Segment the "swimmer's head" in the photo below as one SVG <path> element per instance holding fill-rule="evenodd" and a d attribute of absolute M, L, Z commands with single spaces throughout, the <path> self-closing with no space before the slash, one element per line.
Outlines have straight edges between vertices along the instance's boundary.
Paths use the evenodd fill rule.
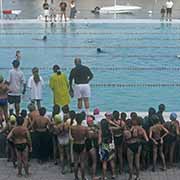
<path fill-rule="evenodd" d="M 164 104 L 160 104 L 159 107 L 158 107 L 160 112 L 166 111 L 165 110 L 165 105 Z"/>
<path fill-rule="evenodd" d="M 177 119 L 177 114 L 173 112 L 173 113 L 170 114 L 170 120 L 172 120 L 172 121 Z"/>
<path fill-rule="evenodd" d="M 15 124 L 16 120 L 16 116 L 15 115 L 11 115 L 9 118 L 11 124 Z"/>
<path fill-rule="evenodd" d="M 57 113 L 54 117 L 54 121 L 56 125 L 60 124 L 62 121 L 62 119 L 60 115 L 58 114 Z"/>
<path fill-rule="evenodd" d="M 79 58 L 75 58 L 74 62 L 76 66 L 77 65 L 80 65 L 81 63 L 81 59 Z"/>
<path fill-rule="evenodd" d="M 18 68 L 20 65 L 20 64 L 19 60 L 14 60 L 12 63 L 12 64 L 14 68 Z"/>
<path fill-rule="evenodd" d="M 102 52 L 101 48 L 97 48 L 97 52 L 100 53 Z"/>
<path fill-rule="evenodd" d="M 47 35 L 43 36 L 42 40 L 45 41 L 47 40 L 47 36 L 45 36 Z"/>

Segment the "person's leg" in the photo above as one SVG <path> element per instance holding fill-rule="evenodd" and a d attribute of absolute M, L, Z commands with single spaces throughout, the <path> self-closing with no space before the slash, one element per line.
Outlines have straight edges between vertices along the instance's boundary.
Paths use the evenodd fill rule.
<path fill-rule="evenodd" d="M 26 148 L 22 153 L 22 162 L 24 166 L 25 173 L 28 177 L 30 175 L 29 172 L 28 158 L 28 149 L 26 146 Z"/>
<path fill-rule="evenodd" d="M 76 180 L 80 179 L 78 178 L 78 174 L 79 160 L 79 154 L 78 154 L 75 152 L 73 152 L 74 160 L 74 172 L 75 180 Z"/>
<path fill-rule="evenodd" d="M 102 161 L 102 176 L 103 180 L 107 179 L 106 178 L 107 165 L 107 161 Z"/>
<path fill-rule="evenodd" d="M 159 148 L 160 158 L 161 156 L 163 166 L 163 170 L 166 170 L 166 164 L 164 155 L 163 150 L 163 144 L 161 144 Z"/>
<path fill-rule="evenodd" d="M 78 109 L 80 113 L 82 110 L 82 98 L 78 98 Z"/>
<path fill-rule="evenodd" d="M 112 173 L 112 179 L 116 178 L 115 177 L 115 166 L 114 157 L 110 162 Z"/>
<path fill-rule="evenodd" d="M 129 169 L 129 180 L 132 180 L 133 170 L 133 153 L 128 147 L 127 149 L 127 157 Z"/>
<path fill-rule="evenodd" d="M 18 96 L 14 96 L 15 100 L 14 98 L 15 102 L 15 107 L 16 115 L 19 116 L 20 108 L 20 103 L 21 99 L 20 98 L 22 97 Z"/>
<path fill-rule="evenodd" d="M 84 102 L 84 104 L 86 111 L 87 116 L 89 113 L 89 99 L 90 98 L 87 97 L 83 98 Z"/>
<path fill-rule="evenodd" d="M 140 159 L 141 151 L 142 147 L 140 145 L 138 148 L 138 151 L 135 156 L 135 160 L 136 172 L 136 179 L 139 179 L 140 163 Z"/>
<path fill-rule="evenodd" d="M 118 149 L 119 158 L 120 168 L 119 170 L 120 174 L 122 173 L 123 169 L 123 144 L 121 144 Z"/>
<path fill-rule="evenodd" d="M 157 153 L 158 148 L 157 145 L 153 144 L 153 169 L 151 170 L 155 171 L 156 169 Z"/>
<path fill-rule="evenodd" d="M 65 152 L 65 156 L 66 156 L 69 167 L 71 168 L 71 164 L 70 153 L 70 147 L 68 143 L 66 146 L 65 144 L 65 150 L 64 148 Z"/>
<path fill-rule="evenodd" d="M 84 151 L 80 153 L 80 166 L 81 176 L 82 180 L 85 180 L 85 166 L 86 152 Z"/>
<path fill-rule="evenodd" d="M 61 165 L 61 173 L 64 174 L 64 146 L 59 144 L 58 146 L 59 152 L 60 161 Z"/>
<path fill-rule="evenodd" d="M 97 161 L 96 149 L 94 148 L 92 148 L 89 152 L 91 156 L 92 162 L 92 178 L 93 180 L 96 176 L 96 173 Z"/>
<path fill-rule="evenodd" d="M 57 139 L 55 138 L 57 138 L 54 134 L 52 139 L 53 147 L 53 156 L 54 164 L 57 165 Z"/>
<path fill-rule="evenodd" d="M 65 10 L 64 12 L 64 17 L 65 21 L 67 21 L 66 12 Z"/>
<path fill-rule="evenodd" d="M 22 165 L 21 152 L 16 149 L 17 163 L 18 170 L 18 174 L 16 175 L 21 176 L 22 176 Z"/>
<path fill-rule="evenodd" d="M 36 99 L 37 107 L 39 110 L 41 107 L 41 103 L 39 99 L 37 101 Z"/>
<path fill-rule="evenodd" d="M 63 13 L 64 12 L 61 12 L 60 16 L 60 20 L 62 23 Z"/>
<path fill-rule="evenodd" d="M 170 149 L 170 165 L 172 165 L 173 164 L 174 152 L 176 144 L 176 141 L 175 141 L 171 144 Z"/>
<path fill-rule="evenodd" d="M 4 105 L 3 107 L 2 105 L 2 108 L 6 122 L 8 119 L 8 105 Z"/>

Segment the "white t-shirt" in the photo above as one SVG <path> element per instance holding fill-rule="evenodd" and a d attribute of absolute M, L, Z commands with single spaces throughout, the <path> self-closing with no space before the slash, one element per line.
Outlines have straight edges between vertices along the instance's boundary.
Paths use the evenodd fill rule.
<path fill-rule="evenodd" d="M 166 4 L 166 8 L 172 8 L 173 6 L 173 2 L 171 1 L 167 1 Z"/>
<path fill-rule="evenodd" d="M 9 91 L 8 95 L 13 95 L 17 96 L 21 95 L 22 91 L 22 87 L 24 83 L 25 85 L 25 78 L 23 72 L 19 69 L 13 69 L 9 71 L 9 75 L 7 81 L 9 82 L 9 86 L 10 92 Z"/>
<path fill-rule="evenodd" d="M 31 76 L 28 81 L 28 88 L 30 88 L 31 98 L 33 100 L 38 100 L 42 99 L 42 86 L 44 85 L 44 81 L 40 75 L 40 81 L 37 83 L 35 83 L 33 76 Z"/>

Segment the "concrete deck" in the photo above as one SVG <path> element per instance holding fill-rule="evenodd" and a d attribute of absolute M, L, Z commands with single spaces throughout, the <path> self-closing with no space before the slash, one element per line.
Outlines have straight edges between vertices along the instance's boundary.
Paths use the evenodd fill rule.
<path fill-rule="evenodd" d="M 140 23 L 145 24 L 143 23 L 152 24 L 157 24 L 161 23 L 170 24 L 180 24 L 180 19 L 174 19 L 170 22 L 171 21 L 161 21 L 158 19 L 73 19 L 75 20 L 70 20 L 66 22 L 55 22 L 58 23 L 72 23 L 89 24 L 94 24 L 111 23 L 131 23 L 138 24 Z M 4 19 L 0 20 L 0 24 L 33 24 L 31 23 L 40 24 L 45 22 L 43 20 L 33 19 L 17 19 L 13 20 Z M 50 23 L 49 21 L 48 23 Z"/>

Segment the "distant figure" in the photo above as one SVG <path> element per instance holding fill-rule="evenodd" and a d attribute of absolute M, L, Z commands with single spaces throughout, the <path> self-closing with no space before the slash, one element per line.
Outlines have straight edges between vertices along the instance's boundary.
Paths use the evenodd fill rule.
<path fill-rule="evenodd" d="M 74 0 L 72 0 L 70 6 L 70 19 L 74 19 L 75 17 L 75 15 L 77 12 Z"/>
<path fill-rule="evenodd" d="M 47 0 L 45 0 L 43 6 L 45 19 L 45 22 L 48 22 L 49 10 L 49 3 L 48 5 Z"/>
<path fill-rule="evenodd" d="M 96 6 L 93 10 L 90 11 L 96 15 L 99 15 L 100 7 Z"/>
<path fill-rule="evenodd" d="M 43 38 L 35 38 L 31 39 L 33 40 L 46 41 L 47 41 L 47 36 L 45 35 L 44 34 Z"/>
<path fill-rule="evenodd" d="M 17 49 L 16 53 L 15 57 L 16 55 L 16 60 L 20 61 L 21 57 L 21 53 L 19 49 L 18 51 Z"/>
<path fill-rule="evenodd" d="M 172 19 L 172 12 L 173 2 L 170 0 L 168 0 L 166 3 L 166 21 L 169 21 L 167 20 L 171 21 Z"/>
<path fill-rule="evenodd" d="M 60 7 L 61 15 L 61 22 L 62 20 L 63 14 L 64 16 L 65 21 L 67 21 L 66 14 L 67 3 L 65 2 L 61 2 L 59 6 Z"/>
<path fill-rule="evenodd" d="M 163 7 L 162 5 L 161 11 L 160 9 L 161 17 L 161 21 L 164 21 L 165 17 L 166 10 L 164 5 Z"/>
<path fill-rule="evenodd" d="M 97 53 L 107 53 L 100 48 L 97 48 L 96 51 L 97 49 Z"/>
<path fill-rule="evenodd" d="M 56 21 L 56 5 L 54 4 L 54 0 L 51 0 L 50 9 L 50 21 L 53 22 L 53 18 L 55 23 Z"/>

